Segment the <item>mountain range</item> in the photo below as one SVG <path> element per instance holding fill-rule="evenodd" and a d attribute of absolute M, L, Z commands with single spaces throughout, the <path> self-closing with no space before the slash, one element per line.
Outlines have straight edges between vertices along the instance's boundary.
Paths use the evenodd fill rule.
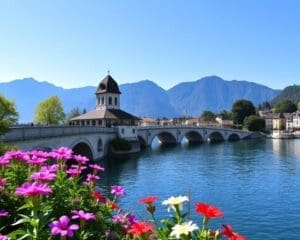
<path fill-rule="evenodd" d="M 187 114 L 191 116 L 199 116 L 203 110 L 209 110 L 217 113 L 222 110 L 230 110 L 233 102 L 238 99 L 247 99 L 251 101 L 256 105 L 266 100 L 270 101 L 280 93 L 280 90 L 272 89 L 263 85 L 245 81 L 228 81 L 216 76 L 210 76 L 194 81 L 180 83 L 168 90 L 162 88 L 152 81 L 145 80 L 134 83 L 121 84 L 119 87 L 122 93 L 121 98 L 121 108 L 126 111 L 138 116 L 159 117 L 167 117 L 182 116 Z M 59 96 L 62 101 L 65 112 L 68 113 L 73 108 L 78 107 L 81 109 L 92 110 L 95 106 L 95 94 L 96 86 L 90 86 L 79 88 L 66 89 L 59 87 L 47 82 L 40 82 L 32 78 L 26 78 L 4 83 L 0 83 L 0 94 L 14 101 L 20 116 L 19 122 L 29 122 L 33 119 L 35 109 L 38 103 L 53 95 Z"/>

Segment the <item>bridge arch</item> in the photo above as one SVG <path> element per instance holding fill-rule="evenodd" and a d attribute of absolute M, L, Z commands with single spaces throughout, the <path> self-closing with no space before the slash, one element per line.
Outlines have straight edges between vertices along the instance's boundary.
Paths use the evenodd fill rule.
<path fill-rule="evenodd" d="M 217 131 L 215 131 L 211 132 L 208 136 L 208 142 L 211 142 L 212 143 L 225 141 L 225 138 L 221 132 Z"/>
<path fill-rule="evenodd" d="M 172 145 L 177 144 L 176 137 L 170 132 L 166 131 L 163 131 L 159 132 L 157 134 L 153 135 L 151 139 L 150 144 L 152 144 L 153 140 L 154 140 L 156 136 L 157 137 L 161 144 L 170 145 Z"/>
<path fill-rule="evenodd" d="M 238 141 L 242 138 L 238 135 L 240 134 L 235 133 L 231 133 L 230 135 L 229 133 L 228 140 L 229 141 Z"/>
<path fill-rule="evenodd" d="M 141 148 L 145 148 L 147 146 L 147 142 L 146 141 L 142 136 L 138 135 L 138 140 Z"/>
<path fill-rule="evenodd" d="M 200 143 L 204 141 L 203 137 L 198 131 L 192 130 L 187 132 L 182 136 L 180 143 L 185 138 L 189 141 L 187 142 L 194 143 Z"/>
<path fill-rule="evenodd" d="M 83 156 L 85 156 L 91 160 L 89 161 L 93 161 L 94 159 L 95 153 L 94 155 L 92 144 L 86 139 L 82 139 L 82 138 L 77 140 L 71 144 L 71 149 L 73 150 L 74 154 L 79 154 Z"/>

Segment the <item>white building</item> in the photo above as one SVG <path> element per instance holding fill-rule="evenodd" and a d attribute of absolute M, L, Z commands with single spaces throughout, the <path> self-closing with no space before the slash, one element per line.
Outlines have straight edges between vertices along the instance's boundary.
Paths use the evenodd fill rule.
<path fill-rule="evenodd" d="M 121 93 L 117 83 L 109 74 L 100 82 L 95 94 L 96 96 L 96 109 L 76 117 L 72 118 L 70 121 L 70 125 L 93 126 L 100 126 L 104 127 L 119 126 L 135 126 L 138 124 L 139 118 L 128 113 L 120 109 L 120 97 Z"/>
<path fill-rule="evenodd" d="M 286 126 L 287 130 L 298 131 L 300 130 L 300 111 L 296 111 L 298 112 L 291 113 L 288 119 L 287 120 Z"/>

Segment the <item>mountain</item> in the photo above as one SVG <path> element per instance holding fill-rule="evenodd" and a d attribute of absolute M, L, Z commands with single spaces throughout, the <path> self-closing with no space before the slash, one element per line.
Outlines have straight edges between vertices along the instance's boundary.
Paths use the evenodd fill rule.
<path fill-rule="evenodd" d="M 121 108 L 131 113 L 139 116 L 162 117 L 170 117 L 178 115 L 174 107 L 170 104 L 169 97 L 166 91 L 162 88 L 157 85 L 153 82 L 148 80 L 146 80 L 135 83 L 119 85 L 122 93 L 121 98 Z"/>
<path fill-rule="evenodd" d="M 34 112 L 36 107 L 38 103 L 46 99 L 51 96 L 56 95 L 60 97 L 64 106 L 65 112 L 69 112 L 72 108 L 77 106 L 83 109 L 83 108 L 92 109 L 95 101 L 93 95 L 95 91 L 95 87 L 86 87 L 82 88 L 66 89 L 59 87 L 47 82 L 39 82 L 32 78 L 25 78 L 16 80 L 6 83 L 0 83 L 0 94 L 2 94 L 9 99 L 14 101 L 16 105 L 17 109 L 19 113 L 19 121 L 24 123 L 27 122 L 31 122 L 34 116 Z"/>
<path fill-rule="evenodd" d="M 199 116 L 203 110 L 210 110 L 216 112 L 225 109 L 230 109 L 232 104 L 235 100 L 243 98 L 251 100 L 255 104 L 272 99 L 279 94 L 280 90 L 275 90 L 259 84 L 243 81 L 227 81 L 215 76 L 211 76 L 192 82 L 187 82 L 181 83 L 168 90 L 165 90 L 153 82 L 148 80 L 120 85 L 121 94 L 121 108 L 137 116 L 164 117 L 181 116 L 186 113 L 193 116 Z M 33 119 L 35 109 L 38 103 L 53 95 L 58 95 L 61 99 L 66 113 L 76 106 L 81 109 L 92 110 L 95 106 L 95 94 L 96 87 L 90 86 L 79 88 L 66 89 L 59 87 L 47 82 L 39 82 L 32 78 L 26 78 L 4 83 L 0 83 L 0 93 L 10 99 L 15 101 L 20 117 L 20 122 L 29 122 Z"/>
<path fill-rule="evenodd" d="M 272 100 L 272 103 L 275 104 L 279 102 L 281 102 L 285 100 L 290 100 L 295 103 L 298 104 L 296 103 L 300 102 L 300 85 L 291 85 L 293 86 L 289 86 L 282 90 L 282 92 Z"/>
<path fill-rule="evenodd" d="M 233 102 L 239 99 L 247 99 L 251 101 L 256 105 L 264 101 L 272 99 L 281 92 L 278 90 L 274 90 L 265 86 L 251 82 L 234 80 L 232 81 L 226 81 L 219 77 L 215 76 L 208 76 L 193 82 L 189 82 L 181 83 L 168 90 L 168 94 L 170 99 L 170 103 L 175 106 L 177 111 L 182 114 L 187 113 L 193 116 L 198 116 L 205 110 L 209 110 L 214 112 L 218 112 L 224 109 L 228 110 L 231 109 Z"/>

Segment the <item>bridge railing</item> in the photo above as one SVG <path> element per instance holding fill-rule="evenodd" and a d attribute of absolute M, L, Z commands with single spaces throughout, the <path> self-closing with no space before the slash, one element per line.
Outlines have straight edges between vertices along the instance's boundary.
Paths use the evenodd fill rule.
<path fill-rule="evenodd" d="M 66 136 L 83 134 L 100 133 L 114 133 L 117 131 L 113 128 L 109 128 L 90 126 L 32 126 L 34 127 L 28 126 L 24 126 L 20 127 L 12 127 L 8 133 L 0 137 L 0 140 L 5 142 L 22 141 L 31 139 L 35 139 L 55 137 L 59 137 Z"/>
<path fill-rule="evenodd" d="M 172 129 L 176 128 L 185 129 L 192 129 L 190 128 L 197 129 L 213 129 L 227 131 L 231 131 L 243 133 L 247 132 L 249 132 L 244 130 L 231 128 L 226 127 L 222 127 L 219 125 L 198 125 L 200 126 L 192 125 L 183 125 L 177 124 L 179 125 L 160 125 L 142 126 L 138 126 L 138 129 Z"/>

